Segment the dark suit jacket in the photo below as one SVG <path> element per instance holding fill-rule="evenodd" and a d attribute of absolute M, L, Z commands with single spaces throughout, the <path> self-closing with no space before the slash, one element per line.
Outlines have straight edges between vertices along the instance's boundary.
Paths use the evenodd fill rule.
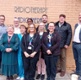
<path fill-rule="evenodd" d="M 46 51 L 49 49 L 50 49 L 52 53 L 52 55 L 59 55 L 60 53 L 60 38 L 59 34 L 55 31 L 52 35 L 52 39 L 51 40 L 52 46 L 49 48 L 47 46 L 48 42 L 49 38 L 48 40 L 48 35 L 49 33 L 48 32 L 44 33 L 42 41 L 42 45 L 44 53 L 44 54 L 48 55 Z"/>
<path fill-rule="evenodd" d="M 32 44 L 34 47 L 33 52 L 36 51 L 37 52 L 35 56 L 38 55 L 39 55 L 40 45 L 40 41 L 41 43 L 40 38 L 40 37 L 38 33 L 35 33 L 33 39 Z M 29 44 L 29 33 L 28 33 L 24 35 L 21 42 L 21 47 L 23 52 L 25 52 L 25 50 L 28 54 L 29 52 L 28 48 Z M 30 54 L 31 54 L 31 53 L 30 52 Z"/>

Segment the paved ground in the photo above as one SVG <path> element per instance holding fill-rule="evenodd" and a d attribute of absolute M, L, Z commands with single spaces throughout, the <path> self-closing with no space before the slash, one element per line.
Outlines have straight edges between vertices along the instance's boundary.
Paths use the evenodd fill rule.
<path fill-rule="evenodd" d="M 59 72 L 56 77 L 56 80 L 72 80 L 70 78 L 70 74 L 69 73 L 65 73 L 67 74 L 63 77 L 60 77 L 59 74 Z M 1 75 L 0 76 L 0 80 L 6 80 L 6 77 Z M 14 78 L 14 80 L 15 80 L 15 79 Z M 45 80 L 46 80 L 46 79 L 45 78 Z"/>

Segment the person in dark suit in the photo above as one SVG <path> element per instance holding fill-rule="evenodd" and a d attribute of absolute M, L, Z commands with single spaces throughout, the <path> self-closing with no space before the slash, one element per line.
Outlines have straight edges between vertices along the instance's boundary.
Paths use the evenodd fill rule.
<path fill-rule="evenodd" d="M 27 80 L 34 80 L 35 73 L 36 69 L 36 65 L 39 58 L 39 54 L 40 44 L 40 37 L 38 33 L 36 33 L 36 29 L 34 24 L 31 24 L 28 28 L 27 32 L 28 33 L 23 36 L 21 45 L 24 56 L 23 58 L 24 70 L 24 79 Z"/>
<path fill-rule="evenodd" d="M 56 31 L 55 30 L 55 26 L 54 22 L 50 22 L 48 26 L 48 28 L 49 32 L 44 33 L 42 41 L 42 45 L 44 52 L 44 57 L 46 65 L 47 76 L 47 80 L 55 80 L 56 74 L 56 66 L 59 54 L 60 54 L 60 37 Z"/>

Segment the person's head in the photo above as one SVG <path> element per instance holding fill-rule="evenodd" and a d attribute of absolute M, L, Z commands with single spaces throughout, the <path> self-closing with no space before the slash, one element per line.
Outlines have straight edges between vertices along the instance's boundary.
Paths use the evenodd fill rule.
<path fill-rule="evenodd" d="M 7 28 L 8 35 L 9 34 L 13 34 L 14 32 L 14 26 L 13 25 L 9 25 Z"/>
<path fill-rule="evenodd" d="M 79 21 L 81 24 L 81 13 L 79 13 Z"/>
<path fill-rule="evenodd" d="M 29 25 L 33 24 L 33 19 L 32 18 L 28 18 L 27 21 L 28 26 Z"/>
<path fill-rule="evenodd" d="M 19 21 L 16 17 L 14 20 L 14 25 L 15 27 L 19 27 Z"/>
<path fill-rule="evenodd" d="M 46 28 L 45 30 L 45 25 L 42 21 L 38 26 L 38 32 L 42 32 L 41 31 L 45 32 Z"/>
<path fill-rule="evenodd" d="M 20 30 L 21 34 L 25 34 L 26 32 L 26 26 L 24 25 L 20 25 Z"/>
<path fill-rule="evenodd" d="M 42 21 L 45 25 L 48 21 L 48 16 L 45 14 L 43 14 L 42 17 Z"/>
<path fill-rule="evenodd" d="M 54 22 L 50 22 L 48 25 L 48 28 L 49 32 L 54 32 L 55 28 L 55 23 Z"/>
<path fill-rule="evenodd" d="M 34 24 L 30 24 L 27 31 L 29 33 L 36 33 L 36 28 Z"/>
<path fill-rule="evenodd" d="M 4 15 L 0 15 L 0 25 L 3 25 L 5 20 L 5 16 Z"/>
<path fill-rule="evenodd" d="M 64 23 L 64 22 L 66 18 L 67 17 L 63 14 L 60 14 L 59 17 L 59 21 L 60 23 Z"/>

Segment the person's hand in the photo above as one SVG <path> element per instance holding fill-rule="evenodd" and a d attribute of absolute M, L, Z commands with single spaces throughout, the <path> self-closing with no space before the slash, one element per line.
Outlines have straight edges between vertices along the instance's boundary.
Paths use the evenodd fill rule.
<path fill-rule="evenodd" d="M 36 52 L 32 52 L 34 53 L 31 53 L 30 57 L 34 58 L 33 57 L 35 56 Z"/>
<path fill-rule="evenodd" d="M 30 57 L 30 55 L 26 52 L 24 52 L 24 54 L 26 58 Z"/>
<path fill-rule="evenodd" d="M 6 48 L 6 52 L 9 52 L 10 51 L 9 48 Z"/>
<path fill-rule="evenodd" d="M 52 54 L 50 50 L 47 50 L 47 54 L 50 55 L 48 54 Z"/>
<path fill-rule="evenodd" d="M 12 49 L 13 48 L 8 48 L 11 53 Z"/>
<path fill-rule="evenodd" d="M 11 52 L 13 50 L 10 48 L 6 48 L 6 52 Z"/>
<path fill-rule="evenodd" d="M 63 46 L 67 49 L 69 46 L 67 45 Z"/>

